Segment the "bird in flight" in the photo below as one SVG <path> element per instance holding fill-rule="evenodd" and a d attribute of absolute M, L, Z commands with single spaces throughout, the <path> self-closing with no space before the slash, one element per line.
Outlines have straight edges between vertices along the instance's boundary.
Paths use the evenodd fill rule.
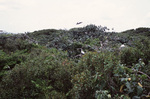
<path fill-rule="evenodd" d="M 78 25 L 84 22 L 77 22 L 76 25 Z"/>

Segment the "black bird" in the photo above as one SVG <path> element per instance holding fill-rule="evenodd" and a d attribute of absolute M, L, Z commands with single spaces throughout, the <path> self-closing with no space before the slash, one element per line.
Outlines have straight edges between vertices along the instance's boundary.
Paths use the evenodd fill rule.
<path fill-rule="evenodd" d="M 84 22 L 77 22 L 76 25 L 78 25 Z"/>

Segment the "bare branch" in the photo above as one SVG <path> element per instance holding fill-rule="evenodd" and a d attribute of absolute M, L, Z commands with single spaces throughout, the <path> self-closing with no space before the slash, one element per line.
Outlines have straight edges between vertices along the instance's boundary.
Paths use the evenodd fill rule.
<path fill-rule="evenodd" d="M 138 71 L 133 68 L 132 67 L 133 70 L 139 73 L 147 76 L 147 78 L 149 78 L 150 80 L 150 76 L 144 73 L 145 72 Z"/>

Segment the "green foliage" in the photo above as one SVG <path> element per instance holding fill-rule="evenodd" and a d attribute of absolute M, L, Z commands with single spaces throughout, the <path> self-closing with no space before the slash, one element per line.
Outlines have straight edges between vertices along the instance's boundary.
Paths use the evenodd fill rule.
<path fill-rule="evenodd" d="M 1 87 L 4 93 L 0 93 L 2 94 L 1 97 L 12 97 L 16 98 L 23 97 L 29 98 L 44 97 L 42 96 L 49 97 L 60 97 L 61 93 L 62 94 L 64 98 L 64 96 L 69 90 L 70 89 L 72 85 L 70 81 L 71 77 L 70 72 L 69 73 L 63 65 L 64 64 L 69 66 L 72 64 L 70 63 L 63 63 L 67 53 L 61 52 L 56 50 L 56 49 L 46 50 L 44 47 L 43 50 L 35 49 L 34 48 L 30 54 L 32 56 L 28 56 L 28 58 L 26 62 L 19 64 L 12 69 L 10 73 L 9 71 L 6 76 L 3 77 Z M 10 93 L 5 93 L 8 91 Z M 40 79 L 40 80 L 37 79 L 41 78 Z M 56 95 L 60 94 L 59 95 L 59 96 Z M 9 90 L 4 90 L 7 89 Z"/>
<path fill-rule="evenodd" d="M 75 70 L 76 74 L 74 75 L 72 79 L 72 84 L 73 82 L 74 86 L 71 92 L 74 96 L 74 97 L 79 98 L 93 98 L 95 95 L 97 98 L 97 94 L 96 92 L 100 91 L 98 90 L 103 90 L 107 89 L 112 90 L 111 86 L 116 86 L 113 83 L 112 77 L 112 73 L 113 69 L 118 63 L 118 61 L 114 55 L 108 52 L 103 53 L 99 53 L 93 52 L 95 53 L 89 53 L 83 56 L 83 57 L 80 62 L 79 62 L 77 66 L 77 70 Z"/>
<path fill-rule="evenodd" d="M 8 37 L 13 35 L 14 34 L 8 33 L 0 33 L 0 37 Z"/>
<path fill-rule="evenodd" d="M 24 61 L 26 60 L 26 50 L 18 51 L 17 51 L 14 53 L 8 54 L 1 50 L 0 51 L 0 82 L 2 78 L 2 77 L 10 70 L 15 67 L 15 65 L 19 64 Z"/>
<path fill-rule="evenodd" d="M 143 71 L 142 67 L 145 67 L 144 61 L 143 63 L 140 59 L 139 61 L 140 62 L 136 64 L 131 68 L 129 68 L 123 65 L 119 65 L 119 66 L 115 68 L 114 73 L 116 75 L 114 75 L 117 82 L 120 87 L 120 91 L 121 93 L 125 93 L 129 95 L 129 96 L 134 98 L 137 97 L 142 98 L 146 95 L 144 94 L 142 93 L 148 93 L 147 90 L 148 92 L 149 88 L 145 86 L 149 86 L 150 82 L 146 80 L 148 80 L 147 76 L 148 77 L 149 76 L 145 73 L 141 71 Z"/>
<path fill-rule="evenodd" d="M 142 60 L 143 58 L 143 60 L 147 65 L 150 59 L 150 42 L 149 38 L 145 37 L 141 37 L 140 40 L 138 40 L 134 42 L 136 44 L 134 44 L 136 48 L 137 49 L 143 54 L 141 58 Z"/>
<path fill-rule="evenodd" d="M 96 39 L 87 39 L 84 43 L 89 45 L 92 46 L 100 46 L 100 41 L 97 37 Z"/>
<path fill-rule="evenodd" d="M 150 31 L 150 29 L 148 28 L 140 27 L 142 28 L 137 28 L 136 31 L 136 33 L 142 33 L 146 32 L 149 33 Z"/>
<path fill-rule="evenodd" d="M 138 49 L 130 47 L 131 48 L 126 48 L 121 51 L 121 61 L 122 63 L 127 65 L 130 66 L 135 63 L 137 63 L 140 58 L 142 57 L 143 53 L 140 53 L 142 52 Z"/>
<path fill-rule="evenodd" d="M 106 90 L 99 90 L 101 91 L 96 91 L 96 99 L 111 99 L 111 95 L 107 93 L 109 92 Z"/>
<path fill-rule="evenodd" d="M 134 99 L 143 99 L 150 97 L 149 93 L 150 87 L 150 51 L 149 28 L 141 28 L 129 30 L 122 33 L 116 33 L 106 32 L 107 27 L 97 26 L 91 24 L 84 27 L 79 28 L 75 28 L 68 30 L 60 30 L 50 29 L 38 31 L 31 33 L 22 34 L 0 35 L 0 98 L 3 99 L 66 99 Z M 127 46 L 124 48 L 120 48 L 121 43 Z M 83 50 L 84 54 L 80 52 Z"/>
<path fill-rule="evenodd" d="M 35 46 L 33 44 L 19 38 L 14 39 L 16 38 L 14 37 L 10 38 L 12 37 L 5 37 L 2 39 L 0 39 L 0 46 L 4 51 L 8 53 L 17 51 L 18 50 L 29 50 L 33 47 Z"/>

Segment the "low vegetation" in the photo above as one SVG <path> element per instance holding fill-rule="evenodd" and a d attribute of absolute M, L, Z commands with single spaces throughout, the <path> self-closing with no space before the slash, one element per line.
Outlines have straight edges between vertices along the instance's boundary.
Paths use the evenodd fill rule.
<path fill-rule="evenodd" d="M 150 98 L 150 32 L 150 28 L 139 28 L 125 31 L 120 33 L 112 32 L 107 32 L 108 28 L 91 24 L 81 28 L 75 28 L 68 30 L 59 30 L 51 29 L 36 31 L 31 33 L 19 34 L 4 34 L 0 35 L 0 98 L 3 99 L 146 99 Z"/>

